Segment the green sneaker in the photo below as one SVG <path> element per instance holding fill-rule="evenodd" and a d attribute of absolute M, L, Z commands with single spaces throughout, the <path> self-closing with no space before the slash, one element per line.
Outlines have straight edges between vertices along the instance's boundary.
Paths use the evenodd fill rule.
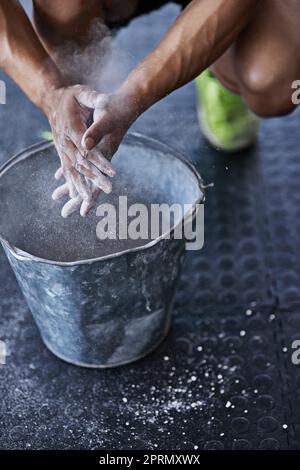
<path fill-rule="evenodd" d="M 51 141 L 53 140 L 53 136 L 52 132 L 48 131 L 43 131 L 40 133 L 40 137 L 45 140 L 47 141 Z"/>
<path fill-rule="evenodd" d="M 201 128 L 206 139 L 216 148 L 226 152 L 234 152 L 242 150 L 249 147 L 255 142 L 259 126 L 259 118 L 249 110 L 241 96 L 228 91 L 208 69 L 195 79 L 198 99 L 198 115 Z"/>

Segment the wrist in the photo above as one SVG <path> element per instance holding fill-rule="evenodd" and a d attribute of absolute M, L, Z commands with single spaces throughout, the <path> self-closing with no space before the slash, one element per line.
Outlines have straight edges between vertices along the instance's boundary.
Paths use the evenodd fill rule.
<path fill-rule="evenodd" d="M 134 70 L 123 83 L 119 89 L 116 94 L 124 109 L 124 112 L 127 113 L 129 119 L 133 122 L 145 111 L 154 103 L 153 99 L 146 80 L 144 79 L 143 72 L 138 70 Z"/>
<path fill-rule="evenodd" d="M 41 79 L 40 86 L 36 95 L 35 104 L 48 116 L 50 111 L 55 105 L 56 101 L 59 96 L 59 91 L 64 87 L 68 86 L 63 79 L 59 71 L 54 67 L 48 68 L 45 67 L 40 74 Z"/>
<path fill-rule="evenodd" d="M 35 104 L 43 111 L 48 118 L 49 119 L 52 113 L 52 110 L 57 107 L 57 102 L 58 104 L 60 94 L 60 90 L 62 87 L 57 86 L 52 86 L 47 88 L 40 91 L 38 100 Z"/>

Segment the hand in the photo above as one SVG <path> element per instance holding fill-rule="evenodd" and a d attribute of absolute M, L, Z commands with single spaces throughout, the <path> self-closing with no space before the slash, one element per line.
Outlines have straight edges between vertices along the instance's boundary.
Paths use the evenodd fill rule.
<path fill-rule="evenodd" d="M 50 91 L 47 95 L 43 108 L 47 115 L 52 129 L 55 145 L 61 161 L 61 167 L 56 173 L 56 178 L 58 179 L 64 176 L 66 182 L 53 193 L 53 199 L 58 199 L 63 196 L 69 194 L 70 200 L 62 209 L 62 216 L 66 217 L 80 207 L 80 213 L 84 217 L 93 205 L 96 198 L 101 190 L 107 193 L 111 191 L 112 186 L 110 181 L 105 175 L 113 177 L 115 172 L 110 162 L 106 160 L 99 150 L 95 149 L 90 151 L 85 150 L 81 144 L 82 135 L 87 131 L 87 123 L 92 114 L 92 110 L 80 103 L 78 99 L 79 95 L 93 93 L 89 88 L 80 85 L 69 87 L 65 87 Z"/>
<path fill-rule="evenodd" d="M 73 198 L 70 199 L 63 207 L 61 213 L 62 217 L 66 218 L 67 217 L 80 208 L 80 215 L 85 217 L 88 213 L 95 205 L 98 197 L 101 192 L 102 191 L 85 177 L 85 182 L 87 186 L 91 193 L 91 197 L 87 200 L 83 200 L 79 194 Z M 54 200 L 58 200 L 64 196 L 69 195 L 69 187 L 66 182 L 60 186 L 53 192 L 52 197 Z M 60 167 L 55 174 L 55 179 L 59 180 L 63 175 L 62 168 Z"/>
<path fill-rule="evenodd" d="M 110 161 L 117 150 L 126 132 L 137 117 L 134 104 L 129 98 L 118 93 L 112 94 L 102 94 L 86 89 L 80 92 L 78 96 L 78 100 L 81 105 L 94 110 L 93 117 L 94 122 L 85 132 L 82 138 L 81 144 L 83 149 L 88 152 L 92 151 L 97 148 L 106 159 Z"/>

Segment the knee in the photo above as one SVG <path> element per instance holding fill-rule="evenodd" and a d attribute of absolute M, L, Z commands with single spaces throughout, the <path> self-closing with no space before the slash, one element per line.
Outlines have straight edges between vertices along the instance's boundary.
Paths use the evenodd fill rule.
<path fill-rule="evenodd" d="M 266 70 L 263 68 L 255 65 L 250 68 L 245 68 L 241 78 L 241 90 L 246 101 L 251 110 L 260 117 L 270 117 L 283 116 L 291 113 L 296 107 L 292 100 L 292 84 L 294 80 L 286 70 L 283 70 L 278 73 L 270 70 Z"/>

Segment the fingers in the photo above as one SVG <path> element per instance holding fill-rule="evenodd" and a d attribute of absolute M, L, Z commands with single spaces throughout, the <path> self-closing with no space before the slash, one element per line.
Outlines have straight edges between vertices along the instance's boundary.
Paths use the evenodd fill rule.
<path fill-rule="evenodd" d="M 82 203 L 80 210 L 80 214 L 82 217 L 86 217 L 86 216 L 89 212 L 94 206 L 96 202 L 95 200 L 91 200 L 90 202 L 84 201 Z M 100 194 L 100 192 L 102 191 L 98 190 L 98 194 Z"/>
<path fill-rule="evenodd" d="M 58 180 L 63 177 L 63 170 L 61 166 L 57 171 L 56 171 L 54 176 L 56 180 Z"/>
<path fill-rule="evenodd" d="M 61 168 L 56 171 L 55 177 L 58 181 L 63 175 L 66 181 L 54 191 L 52 196 L 55 201 L 69 193 L 70 199 L 62 210 L 63 217 L 67 217 L 80 207 L 80 212 L 84 217 L 94 204 L 95 199 L 101 191 L 111 193 L 112 185 L 108 177 L 112 177 L 116 174 L 110 162 L 104 157 L 113 155 L 109 152 L 104 144 L 105 153 L 97 149 L 89 150 L 104 137 L 103 142 L 115 128 L 107 108 L 109 103 L 110 95 L 99 93 L 81 85 L 66 89 L 59 104 L 59 109 L 64 112 L 53 114 L 52 124 L 55 144 L 61 160 Z M 87 130 L 87 123 L 92 110 L 99 121 L 95 123 Z M 92 145 L 88 145 L 89 138 Z"/>
<path fill-rule="evenodd" d="M 69 189 L 69 194 L 70 198 L 72 198 L 76 197 L 77 193 L 70 174 L 70 169 L 72 166 L 72 162 L 69 158 L 67 154 L 62 150 L 61 146 L 57 143 L 55 145 L 61 161 L 61 172 L 62 172 L 64 176 Z M 55 174 L 55 177 L 59 176 L 60 172 L 60 168 Z"/>
<path fill-rule="evenodd" d="M 81 143 L 83 148 L 87 151 L 92 150 L 101 140 L 101 139 L 111 131 L 111 123 L 106 112 L 104 112 L 102 117 L 96 121 L 87 129 L 83 135 Z"/>
<path fill-rule="evenodd" d="M 82 153 L 76 147 L 72 141 L 66 142 L 64 151 L 65 151 L 75 167 L 78 164 L 82 166 L 87 169 L 92 170 L 90 162 L 97 168 L 100 172 L 112 177 L 115 175 L 115 171 L 112 165 L 102 154 L 97 148 L 92 151 L 88 152 L 84 152 L 85 154 L 83 157 Z"/>
<path fill-rule="evenodd" d="M 87 159 L 91 162 L 97 167 L 99 171 L 111 177 L 115 176 L 115 171 L 113 167 L 109 161 L 104 157 L 98 149 L 97 150 L 97 151 L 93 150 L 88 153 L 87 158 Z"/>
<path fill-rule="evenodd" d="M 80 215 L 83 217 L 85 217 L 88 213 L 94 206 L 98 197 L 101 192 L 102 191 L 98 188 L 94 186 L 92 188 L 92 197 L 90 201 L 89 202 L 85 201 L 83 201 L 83 202 L 80 209 Z"/>
<path fill-rule="evenodd" d="M 78 210 L 82 203 L 82 199 L 81 196 L 78 195 L 78 196 L 69 200 L 63 207 L 61 213 L 62 217 L 65 218 L 69 217 L 71 214 Z"/>
<path fill-rule="evenodd" d="M 82 175 L 75 169 L 74 168 L 70 170 L 71 177 L 74 185 L 78 193 L 81 197 L 84 200 L 89 201 L 91 197 L 91 192 L 88 186 L 84 180 Z"/>
<path fill-rule="evenodd" d="M 112 189 L 112 185 L 109 179 L 104 176 L 93 164 L 89 162 L 89 169 L 85 168 L 80 165 L 76 165 L 76 169 L 81 173 L 97 187 L 104 191 L 104 192 L 108 194 L 110 193 Z"/>
<path fill-rule="evenodd" d="M 76 211 L 80 208 L 80 216 L 85 217 L 94 206 L 101 191 L 101 190 L 85 177 L 85 184 L 89 191 L 89 199 L 83 199 L 81 195 L 79 194 L 69 200 L 63 207 L 61 213 L 62 217 L 66 218 Z M 69 194 L 68 184 L 64 183 L 55 190 L 52 195 L 52 199 L 56 201 Z"/>
<path fill-rule="evenodd" d="M 118 149 L 121 141 L 124 135 L 125 134 L 118 129 L 112 132 L 104 137 L 98 145 L 97 148 L 107 161 L 111 161 L 112 158 Z"/>
<path fill-rule="evenodd" d="M 78 155 L 77 161 L 87 169 L 91 169 L 91 167 L 95 167 L 96 167 L 99 172 L 106 175 L 111 177 L 115 176 L 115 171 L 112 165 L 102 154 L 98 149 L 94 149 L 94 150 L 87 153 L 85 158 L 82 158 L 82 157 Z M 92 163 L 92 166 L 91 165 L 90 163 Z"/>
<path fill-rule="evenodd" d="M 65 178 L 68 185 L 69 191 L 69 195 L 71 199 L 76 197 L 77 195 L 77 191 L 75 186 L 74 183 L 70 170 L 65 170 L 64 173 Z"/>
<path fill-rule="evenodd" d="M 69 142 L 65 149 L 68 154 L 69 158 L 72 159 L 73 165 L 77 172 L 80 173 L 89 179 L 94 182 L 94 184 L 104 191 L 106 193 L 110 193 L 112 189 L 112 185 L 108 178 L 104 176 L 100 169 L 101 168 L 107 173 L 113 176 L 115 172 L 114 171 L 110 163 L 103 157 L 95 153 L 91 156 L 92 162 L 88 159 L 83 158 L 76 148 L 72 142 Z M 80 194 L 84 194 L 79 191 L 84 190 L 80 182 L 78 177 L 73 183 Z M 79 187 L 76 186 L 78 181 Z M 72 171 L 72 175 L 77 176 L 73 173 Z M 87 199 L 85 196 L 83 199 Z M 85 183 L 81 181 L 84 185 Z"/>
<path fill-rule="evenodd" d="M 72 143 L 69 143 L 64 152 L 60 151 L 62 165 L 55 174 L 56 179 L 64 175 L 66 182 L 54 191 L 52 197 L 54 200 L 58 200 L 69 193 L 70 199 L 62 208 L 61 215 L 65 218 L 69 216 L 80 208 L 80 213 L 84 218 L 94 206 L 98 196 L 102 190 L 107 193 L 111 192 L 112 187 L 111 183 L 99 170 L 96 165 L 100 166 L 111 174 L 115 172 L 103 156 L 99 158 L 98 152 L 91 155 L 93 162 L 82 158 L 78 151 Z M 78 163 L 72 164 L 77 159 L 73 157 L 77 156 L 82 165 Z M 70 148 L 73 150 L 72 161 L 69 155 Z"/>
<path fill-rule="evenodd" d="M 96 203 L 97 198 L 101 191 L 99 188 L 93 187 L 92 190 L 92 196 L 90 200 L 88 201 L 84 200 L 84 202 L 79 194 L 76 198 L 71 199 L 64 205 L 62 209 L 61 214 L 63 218 L 67 218 L 68 217 L 75 212 L 80 208 L 80 216 L 85 217 L 88 213 L 94 206 Z"/>
<path fill-rule="evenodd" d="M 99 172 L 97 178 L 93 178 L 92 180 L 97 187 L 101 189 L 107 194 L 111 193 L 112 189 L 112 183 L 103 175 Z"/>
<path fill-rule="evenodd" d="M 66 182 L 68 186 L 70 199 L 75 199 L 79 193 L 83 199 L 89 199 L 90 195 L 88 191 L 85 187 L 81 179 L 81 175 L 78 173 L 74 167 L 70 166 L 70 164 L 72 165 L 71 159 L 68 158 L 67 154 L 64 154 L 64 158 L 66 163 L 67 164 L 63 166 L 63 170 Z"/>
<path fill-rule="evenodd" d="M 69 194 L 69 188 L 67 183 L 66 183 L 61 186 L 55 189 L 55 190 L 52 195 L 52 199 L 56 201 L 57 200 L 58 200 L 62 197 L 68 194 Z"/>
<path fill-rule="evenodd" d="M 82 145 L 82 134 L 83 136 L 87 129 L 86 125 L 81 122 L 76 124 L 74 123 L 71 128 L 67 130 L 67 140 L 70 140 L 78 150 L 82 157 L 84 157 L 86 152 L 86 151 Z"/>

